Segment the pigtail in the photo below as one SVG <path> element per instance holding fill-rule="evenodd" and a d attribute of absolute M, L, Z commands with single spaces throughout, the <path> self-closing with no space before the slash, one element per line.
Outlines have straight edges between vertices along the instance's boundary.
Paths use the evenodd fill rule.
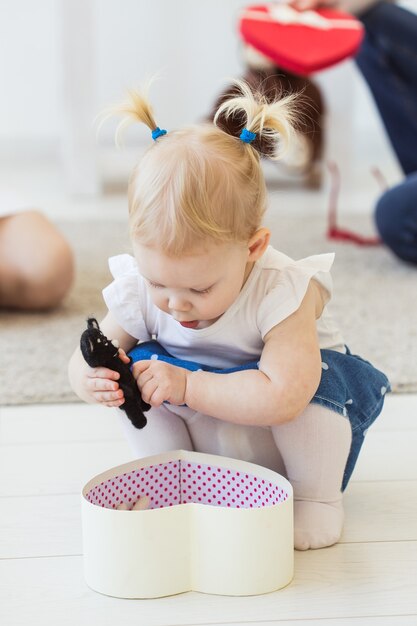
<path fill-rule="evenodd" d="M 244 128 L 256 135 L 255 139 L 249 144 L 261 154 L 274 159 L 280 159 L 289 147 L 298 121 L 298 116 L 296 103 L 300 97 L 296 94 L 291 94 L 271 100 L 266 95 L 259 92 L 253 92 L 248 84 L 242 80 L 234 80 L 231 94 L 219 106 L 214 116 L 213 122 L 227 133 L 240 137 L 240 133 Z"/>
<path fill-rule="evenodd" d="M 129 89 L 126 100 L 116 105 L 109 107 L 102 112 L 98 117 L 99 124 L 98 131 L 106 120 L 114 116 L 122 116 L 122 120 L 117 126 L 115 134 L 115 139 L 116 145 L 119 145 L 119 139 L 122 132 L 129 126 L 134 123 L 143 123 L 151 130 L 153 139 L 156 139 L 167 132 L 159 129 L 155 120 L 153 110 L 148 98 L 150 83 L 149 81 L 144 87 L 139 90 Z"/>

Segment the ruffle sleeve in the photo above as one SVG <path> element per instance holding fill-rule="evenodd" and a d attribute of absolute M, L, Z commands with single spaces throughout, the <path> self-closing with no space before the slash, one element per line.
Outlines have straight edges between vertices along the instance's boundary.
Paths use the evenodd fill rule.
<path fill-rule="evenodd" d="M 308 288 L 310 281 L 313 277 L 324 288 L 325 304 L 330 300 L 332 292 L 332 282 L 330 270 L 334 260 L 334 253 L 330 253 L 307 257 L 298 261 L 291 261 L 277 272 L 276 279 L 260 303 L 257 313 L 257 325 L 261 334 L 262 338 L 275 326 L 288 317 L 299 308 Z"/>
<path fill-rule="evenodd" d="M 122 328 L 133 337 L 145 341 L 151 339 L 151 335 L 147 329 L 144 317 L 145 304 L 144 297 L 144 286 L 138 271 L 135 259 L 131 256 L 127 254 L 123 254 L 109 258 L 109 268 L 114 278 L 113 282 L 103 289 L 103 297 L 108 309 Z"/>

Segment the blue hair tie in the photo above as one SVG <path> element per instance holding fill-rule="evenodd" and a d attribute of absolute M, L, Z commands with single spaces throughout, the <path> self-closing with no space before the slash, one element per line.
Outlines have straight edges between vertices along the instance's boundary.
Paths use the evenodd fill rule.
<path fill-rule="evenodd" d="M 244 128 L 241 133 L 239 137 L 244 143 L 250 143 L 254 141 L 256 137 L 256 133 L 250 131 L 246 128 Z"/>
<path fill-rule="evenodd" d="M 167 131 L 158 127 L 157 127 L 153 130 L 152 131 L 152 138 L 154 141 L 161 136 L 167 134 Z"/>

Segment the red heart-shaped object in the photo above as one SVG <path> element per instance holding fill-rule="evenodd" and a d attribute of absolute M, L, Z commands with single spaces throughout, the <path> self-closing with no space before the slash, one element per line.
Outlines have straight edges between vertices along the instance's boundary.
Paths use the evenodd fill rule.
<path fill-rule="evenodd" d="M 277 4 L 251 6 L 244 10 L 240 18 L 239 29 L 243 40 L 267 57 L 276 65 L 296 74 L 307 75 L 326 68 L 354 55 L 357 51 L 363 38 L 363 28 L 360 22 L 350 14 L 333 9 L 325 8 L 314 11 L 298 11 L 286 5 Z"/>

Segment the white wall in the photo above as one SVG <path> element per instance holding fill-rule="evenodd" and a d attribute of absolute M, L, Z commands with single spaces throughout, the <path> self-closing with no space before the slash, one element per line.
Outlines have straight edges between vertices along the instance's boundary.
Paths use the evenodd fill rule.
<path fill-rule="evenodd" d="M 149 1 L 125 0 L 121 2 L 107 0 L 96 3 L 98 72 L 98 99 L 100 106 L 119 98 L 128 86 L 140 84 L 145 77 L 160 74 L 160 79 L 154 86 L 152 92 L 156 107 L 157 117 L 163 126 L 168 128 L 193 121 L 206 114 L 216 93 L 220 90 L 226 77 L 238 75 L 241 71 L 236 25 L 238 9 L 248 3 L 244 0 L 157 0 Z"/>
<path fill-rule="evenodd" d="M 229 76 L 239 75 L 242 70 L 236 26 L 238 10 L 248 4 L 248 0 L 83 0 L 85 9 L 92 11 L 91 43 L 93 55 L 95 102 L 91 103 L 92 116 L 108 104 L 119 100 L 126 88 L 140 84 L 147 77 L 159 72 L 161 79 L 154 86 L 152 93 L 158 120 L 163 127 L 170 128 L 197 120 L 207 113 L 216 95 Z M 62 58 L 62 16 L 68 12 L 69 5 L 62 11 L 63 3 L 71 3 L 75 0 L 0 0 L 0 67 L 1 85 L 0 108 L 0 155 L 12 147 L 18 151 L 34 145 L 40 149 L 56 147 L 61 134 L 63 104 L 61 82 L 64 69 Z M 350 140 L 367 135 L 366 145 L 372 145 L 375 152 L 392 160 L 392 155 L 368 92 L 352 63 L 345 63 L 318 76 L 331 113 L 330 137 L 337 137 L 334 129 L 351 127 Z M 101 143 L 112 142 L 114 127 L 110 124 L 104 128 Z M 129 131 L 128 142 L 140 140 L 145 131 L 140 129 Z M 74 44 L 78 33 L 73 32 Z"/>
<path fill-rule="evenodd" d="M 17 139 L 27 139 L 42 140 L 56 138 L 59 126 L 57 80 L 60 68 L 56 47 L 56 3 L 52 0 L 0 0 L 0 140 Z"/>
<path fill-rule="evenodd" d="M 161 79 L 153 88 L 153 97 L 161 124 L 168 127 L 192 121 L 204 115 L 226 77 L 240 74 L 240 65 L 236 32 L 236 16 L 238 9 L 247 3 L 241 0 L 134 0 L 84 0 L 92 7 L 94 28 L 91 34 L 95 56 L 97 111 L 122 97 L 128 87 L 138 85 L 149 76 L 159 73 Z M 61 43 L 61 4 L 73 0 L 0 0 L 0 68 L 1 84 L 0 109 L 0 141 L 24 139 L 51 142 L 58 139 L 61 120 L 60 86 L 63 69 Z"/>

